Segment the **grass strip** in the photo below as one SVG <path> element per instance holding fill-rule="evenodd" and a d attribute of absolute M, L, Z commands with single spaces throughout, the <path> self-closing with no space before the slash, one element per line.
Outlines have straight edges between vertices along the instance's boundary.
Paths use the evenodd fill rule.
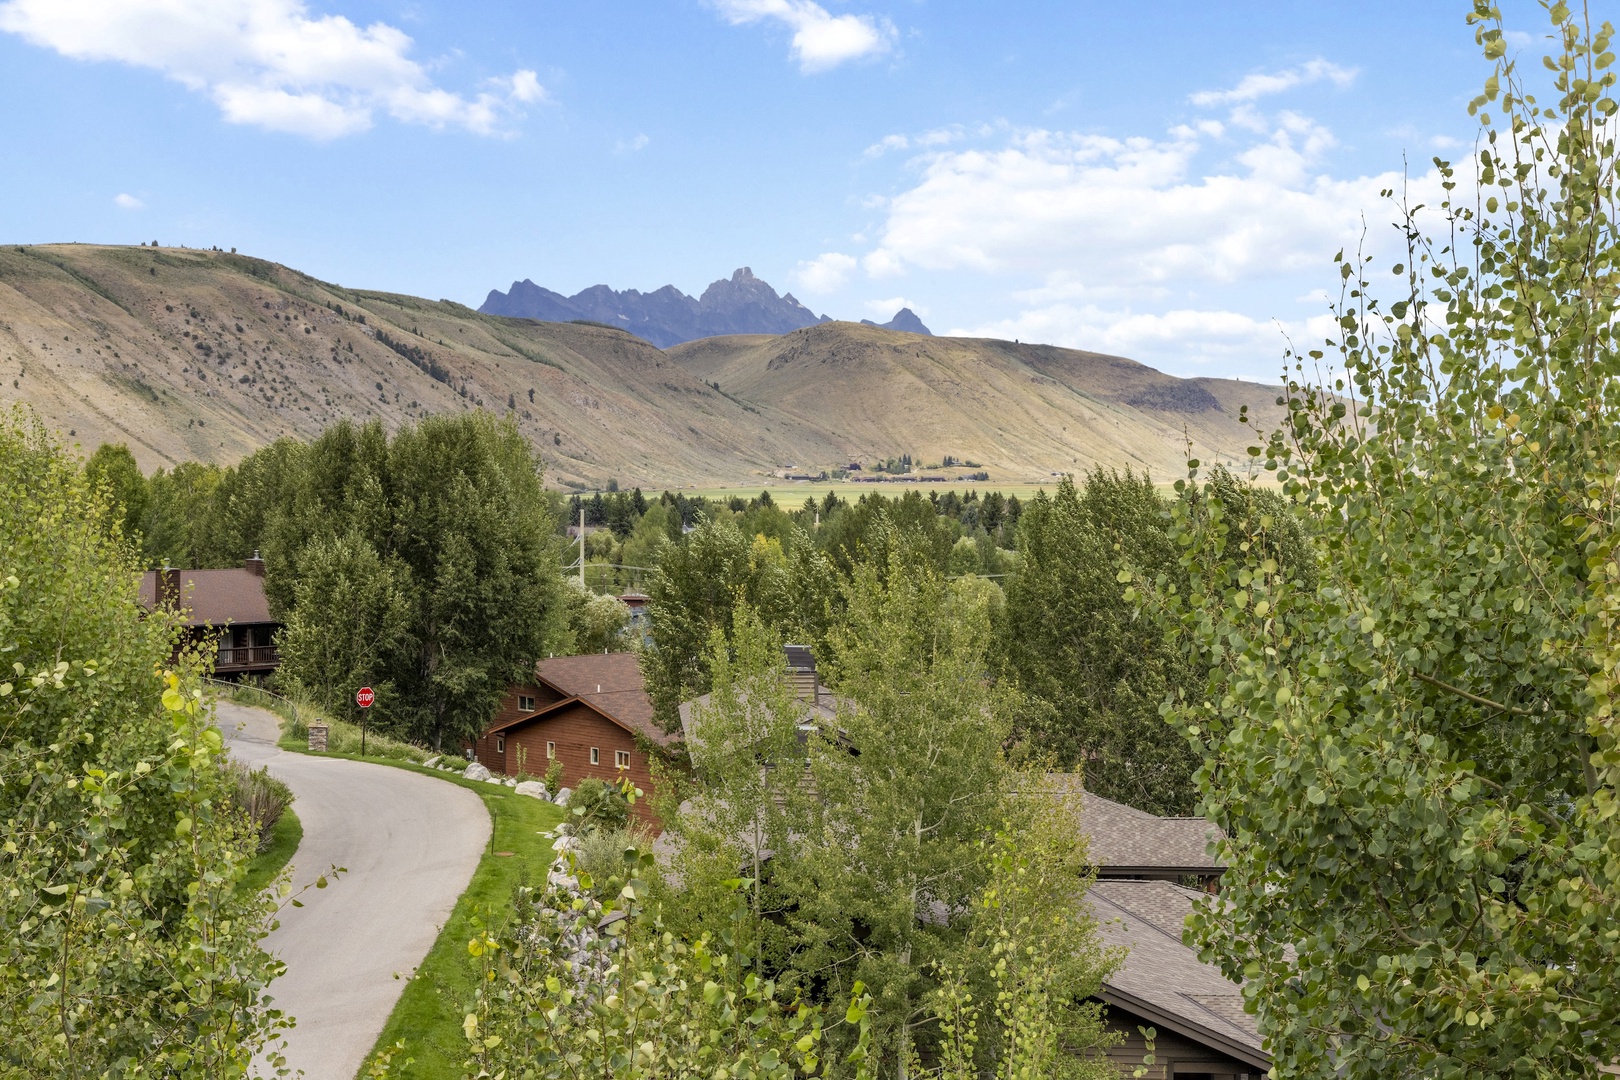
<path fill-rule="evenodd" d="M 269 848 L 255 856 L 249 864 L 247 874 L 236 888 L 241 892 L 255 893 L 267 888 L 290 860 L 301 842 L 303 830 L 300 820 L 292 808 L 288 807 L 282 813 L 272 830 L 272 839 Z"/>
<path fill-rule="evenodd" d="M 476 987 L 475 971 L 466 954 L 476 920 L 491 922 L 503 920 L 511 910 L 511 899 L 518 884 L 542 881 L 554 857 L 550 840 L 543 836 L 563 821 L 564 809 L 542 800 L 518 795 L 505 786 L 467 780 L 457 774 L 428 768 L 407 761 L 348 753 L 310 754 L 379 764 L 428 775 L 471 790 L 482 799 L 492 818 L 492 836 L 468 885 L 428 953 L 409 982 L 360 1072 L 363 1077 L 378 1053 L 403 1041 L 404 1049 L 395 1053 L 388 1074 L 391 1080 L 461 1080 L 467 1051 L 462 1025 Z M 284 737 L 280 745 L 295 752 L 310 753 L 302 741 Z"/>

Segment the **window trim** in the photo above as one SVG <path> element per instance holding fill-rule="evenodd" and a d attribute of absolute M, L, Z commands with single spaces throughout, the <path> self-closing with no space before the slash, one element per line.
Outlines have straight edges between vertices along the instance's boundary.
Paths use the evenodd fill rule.
<path fill-rule="evenodd" d="M 630 768 L 630 751 L 623 750 L 619 750 L 615 752 L 615 768 L 622 770 L 626 770 Z"/>
<path fill-rule="evenodd" d="M 594 746 L 590 748 L 590 757 L 589 755 L 590 764 L 595 765 L 600 765 L 600 749 Z"/>
<path fill-rule="evenodd" d="M 556 745 L 554 741 L 547 740 L 546 745 L 546 756 L 548 760 L 554 760 L 556 756 Z"/>
<path fill-rule="evenodd" d="M 534 712 L 536 709 L 536 698 L 532 695 L 526 695 L 520 694 L 518 697 L 518 710 L 524 712 Z"/>
<path fill-rule="evenodd" d="M 495 752 L 501 754 L 505 754 L 505 735 L 503 733 L 495 735 Z"/>

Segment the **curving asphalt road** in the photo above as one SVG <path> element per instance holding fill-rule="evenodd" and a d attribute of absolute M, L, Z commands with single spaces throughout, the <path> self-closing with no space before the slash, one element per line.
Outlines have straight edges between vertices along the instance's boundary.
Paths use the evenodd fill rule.
<path fill-rule="evenodd" d="M 383 766 L 290 753 L 276 748 L 277 720 L 269 712 L 221 701 L 217 706 L 218 721 L 236 759 L 263 766 L 291 787 L 305 836 L 292 861 L 294 889 L 301 888 L 337 864 L 349 871 L 325 889 L 302 893 L 303 908 L 285 907 L 264 945 L 287 964 L 287 972 L 269 988 L 276 1005 L 298 1019 L 286 1049 L 287 1063 L 310 1080 L 352 1080 L 381 1031 L 409 976 L 425 957 L 476 868 L 492 827 L 485 807 L 474 792 L 425 776 Z"/>

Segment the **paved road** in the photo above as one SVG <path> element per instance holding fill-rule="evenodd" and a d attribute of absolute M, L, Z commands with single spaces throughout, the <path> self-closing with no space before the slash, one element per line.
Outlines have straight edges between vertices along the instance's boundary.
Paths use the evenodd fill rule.
<path fill-rule="evenodd" d="M 220 701 L 218 719 L 236 758 L 268 769 L 292 788 L 305 836 L 293 860 L 293 887 L 300 888 L 335 864 L 349 871 L 327 888 L 302 894 L 303 908 L 286 907 L 265 946 L 287 964 L 287 973 L 269 988 L 276 1005 L 297 1018 L 287 1049 L 288 1062 L 311 1080 L 352 1080 L 403 990 L 404 980 L 425 956 L 472 875 L 490 833 L 490 819 L 480 799 L 468 790 L 425 776 L 383 766 L 289 753 L 276 748 L 276 717 L 264 711 Z"/>

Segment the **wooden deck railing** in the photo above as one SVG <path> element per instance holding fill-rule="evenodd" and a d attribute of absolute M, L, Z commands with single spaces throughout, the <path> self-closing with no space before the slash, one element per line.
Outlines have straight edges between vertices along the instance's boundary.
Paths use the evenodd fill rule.
<path fill-rule="evenodd" d="M 246 646 L 238 647 L 227 645 L 220 645 L 216 662 L 216 670 L 231 668 L 258 667 L 272 667 L 278 665 L 279 661 L 278 649 L 274 646 Z"/>

